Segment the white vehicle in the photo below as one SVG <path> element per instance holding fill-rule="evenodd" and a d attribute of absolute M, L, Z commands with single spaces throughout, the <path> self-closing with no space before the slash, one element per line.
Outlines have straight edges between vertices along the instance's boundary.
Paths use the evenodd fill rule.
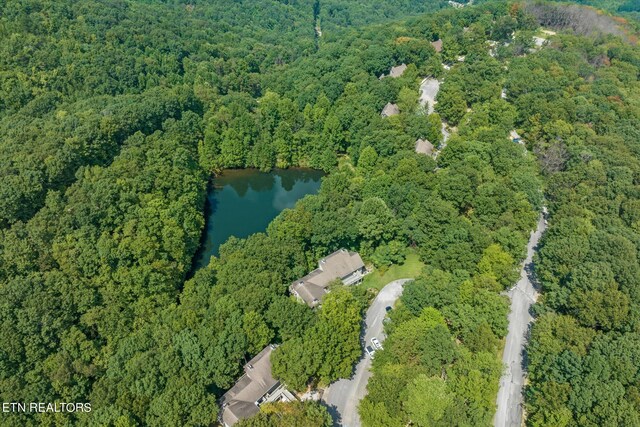
<path fill-rule="evenodd" d="M 376 337 L 372 337 L 374 338 L 371 338 L 371 342 L 373 345 L 374 349 L 378 350 L 383 348 L 381 344 L 377 338 Z"/>
<path fill-rule="evenodd" d="M 366 346 L 365 351 L 366 349 L 366 353 L 372 358 L 370 359 L 374 359 L 374 355 L 376 351 L 370 346 Z"/>

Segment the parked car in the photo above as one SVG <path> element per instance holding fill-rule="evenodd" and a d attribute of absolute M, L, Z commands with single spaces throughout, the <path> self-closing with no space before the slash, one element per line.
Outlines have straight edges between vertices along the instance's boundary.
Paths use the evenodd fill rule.
<path fill-rule="evenodd" d="M 374 359 L 374 355 L 376 351 L 375 349 L 374 349 L 370 346 L 366 346 L 365 351 L 366 349 L 366 353 L 372 358 L 370 359 Z"/>
<path fill-rule="evenodd" d="M 388 312 L 392 310 L 392 306 L 386 306 L 385 308 L 386 312 Z"/>
<path fill-rule="evenodd" d="M 371 339 L 374 349 L 379 350 L 377 349 L 382 349 L 382 346 L 378 339 L 375 337 L 371 338 Z"/>

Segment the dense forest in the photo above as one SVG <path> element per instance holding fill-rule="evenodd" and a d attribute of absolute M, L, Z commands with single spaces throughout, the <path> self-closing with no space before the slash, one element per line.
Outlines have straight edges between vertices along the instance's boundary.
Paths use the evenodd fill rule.
<path fill-rule="evenodd" d="M 638 160 L 637 133 L 640 125 L 638 105 L 638 50 L 619 39 L 598 34 L 586 39 L 566 34 L 554 36 L 550 45 L 537 52 L 512 58 L 496 56 L 508 66 L 505 72 L 494 69 L 512 107 L 514 126 L 522 130 L 529 149 L 535 154 L 546 185 L 551 227 L 542 243 L 536 270 L 544 295 L 535 309 L 539 317 L 533 327 L 528 357 L 530 376 L 526 395 L 529 426 L 570 426 L 635 425 L 640 424 L 638 398 L 638 281 L 637 219 L 633 213 L 637 203 Z M 479 349 L 495 352 L 496 339 L 504 336 L 505 315 L 497 305 L 488 310 L 462 311 L 477 302 L 471 287 L 451 271 L 427 269 L 423 276 L 408 286 L 387 327 L 388 338 L 384 352 L 375 355 L 373 380 L 369 384 L 369 394 L 360 407 L 364 425 L 402 426 L 410 420 L 418 425 L 490 425 L 500 368 L 491 356 L 481 361 L 468 362 Z M 479 105 L 471 105 L 473 113 L 464 115 L 466 104 L 447 114 L 441 101 L 436 108 L 449 121 L 473 124 L 473 117 L 481 112 Z M 440 95 L 464 86 L 464 69 L 470 62 L 448 72 Z M 514 279 L 504 270 L 501 275 L 506 285 Z M 438 157 L 439 166 L 453 142 Z M 474 381 L 466 382 L 468 372 L 474 372 Z M 459 97 L 467 101 L 472 93 L 466 92 Z M 446 103 L 453 105 L 454 92 Z M 433 255 L 426 260 L 434 265 Z M 466 134 L 461 125 L 459 136 Z M 506 169 L 512 174 L 518 167 Z M 451 334 L 458 339 L 452 345 Z"/>
<path fill-rule="evenodd" d="M 287 294 L 287 284 L 311 270 L 319 258 L 341 247 L 354 249 L 376 268 L 400 262 L 413 250 L 427 266 L 388 315 L 386 348 L 376 354 L 371 382 L 359 409 L 364 426 L 490 426 L 501 372 L 500 353 L 507 326 L 508 300 L 501 293 L 517 279 L 527 240 L 546 196 L 552 217 L 536 263 L 543 293 L 529 347 L 530 381 L 526 399 L 530 425 L 634 425 L 640 423 L 640 344 L 638 340 L 640 213 L 638 49 L 617 32 L 574 35 L 569 27 L 536 50 L 541 9 L 496 2 L 439 11 L 447 2 L 392 1 L 376 8 L 370 2 L 327 0 L 207 2 L 100 0 L 67 1 L 13 0 L 0 4 L 0 397 L 7 402 L 92 402 L 90 414 L 3 414 L 2 425 L 209 426 L 217 420 L 217 398 L 241 376 L 243 364 L 270 342 L 281 343 L 272 356 L 273 373 L 295 392 L 350 376 L 362 353 L 360 338 L 362 315 L 375 293 L 361 287 L 335 287 L 316 311 L 296 302 Z M 225 168 L 285 168 L 293 165 L 327 170 L 320 191 L 279 214 L 264 233 L 227 241 L 209 265 L 190 274 L 204 223 L 204 206 L 208 179 Z M 243 426 L 326 426 L 332 423 L 324 406 L 306 403 L 267 405 Z M 433 115 L 418 102 L 420 80 L 427 75 L 443 79 Z M 436 158 L 414 152 L 415 139 L 426 138 L 441 148 Z M 409 65 L 401 78 L 378 78 L 400 62 Z M 399 115 L 383 118 L 379 113 L 388 101 L 398 104 Z M 454 132 L 445 145 L 440 134 L 443 119 Z M 512 128 L 522 133 L 526 146 L 508 139 Z"/>
<path fill-rule="evenodd" d="M 537 120 L 530 120 L 522 125 L 530 139 L 536 142 L 547 183 L 546 194 L 551 215 L 549 229 L 543 238 L 536 269 L 543 291 L 542 298 L 536 309 L 538 318 L 533 327 L 529 349 L 530 383 L 527 394 L 530 425 L 583 426 L 640 425 L 640 401 L 638 397 L 640 348 L 638 319 L 640 299 L 639 228 L 639 174 L 640 86 L 638 82 L 640 51 L 616 39 L 583 40 L 566 36 L 558 39 L 553 50 L 544 51 L 519 63 L 522 72 L 541 76 L 511 90 L 516 104 L 546 106 Z"/>

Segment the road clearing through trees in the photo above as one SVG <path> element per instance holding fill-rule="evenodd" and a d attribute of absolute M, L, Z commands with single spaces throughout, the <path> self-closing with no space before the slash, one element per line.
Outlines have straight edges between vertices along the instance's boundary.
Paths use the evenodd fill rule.
<path fill-rule="evenodd" d="M 323 400 L 328 407 L 334 421 L 334 425 L 349 427 L 361 427 L 358 411 L 358 404 L 364 398 L 368 381 L 372 374 L 370 370 L 371 364 L 371 358 L 364 353 L 367 345 L 371 346 L 371 339 L 375 337 L 382 343 L 385 338 L 383 331 L 383 321 L 386 315 L 386 307 L 393 306 L 396 301 L 402 294 L 404 284 L 414 279 L 400 279 L 391 282 L 382 288 L 367 311 L 365 321 L 365 325 L 362 338 L 363 342 L 363 358 L 358 362 L 354 375 L 349 379 L 342 379 L 331 384 L 324 393 Z"/>
<path fill-rule="evenodd" d="M 523 354 L 527 339 L 529 326 L 533 319 L 530 313 L 530 307 L 537 300 L 538 294 L 533 284 L 533 256 L 539 240 L 546 227 L 545 218 L 541 215 L 538 221 L 536 230 L 532 232 L 527 247 L 527 255 L 523 263 L 519 281 L 508 293 L 511 304 L 508 332 L 502 359 L 506 369 L 501 378 L 499 391 L 497 397 L 497 410 L 494 419 L 494 427 L 518 427 L 522 426 L 523 408 L 523 389 L 525 370 L 523 359 Z"/>

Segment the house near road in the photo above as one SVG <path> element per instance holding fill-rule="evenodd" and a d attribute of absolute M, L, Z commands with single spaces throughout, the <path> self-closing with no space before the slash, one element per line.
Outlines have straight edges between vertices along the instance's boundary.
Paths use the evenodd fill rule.
<path fill-rule="evenodd" d="M 345 249 L 341 249 L 318 261 L 318 268 L 314 270 L 305 276 L 293 282 L 289 287 L 291 294 L 296 296 L 298 300 L 305 303 L 311 307 L 315 307 L 321 304 L 323 298 L 329 291 L 328 287 L 330 282 L 336 279 L 340 279 L 344 285 L 350 285 L 361 282 L 363 277 L 367 272 L 364 264 L 360 256 L 357 252 L 352 252 Z"/>
<path fill-rule="evenodd" d="M 392 116 L 397 115 L 400 113 L 399 109 L 397 105 L 392 103 L 387 103 L 383 109 L 381 113 L 381 115 L 383 118 Z"/>
<path fill-rule="evenodd" d="M 416 153 L 423 154 L 430 156 L 433 156 L 435 148 L 432 143 L 427 140 L 419 139 L 418 139 L 415 144 L 415 149 Z"/>
<path fill-rule="evenodd" d="M 270 344 L 244 366 L 245 374 L 236 382 L 234 386 L 221 397 L 220 402 L 221 408 L 220 423 L 226 427 L 230 427 L 240 420 L 248 418 L 259 412 L 259 408 L 262 403 L 283 401 L 288 402 L 296 400 L 295 396 L 288 391 L 278 380 L 274 379 L 271 373 L 271 363 L 270 358 L 272 351 L 277 347 Z"/>

